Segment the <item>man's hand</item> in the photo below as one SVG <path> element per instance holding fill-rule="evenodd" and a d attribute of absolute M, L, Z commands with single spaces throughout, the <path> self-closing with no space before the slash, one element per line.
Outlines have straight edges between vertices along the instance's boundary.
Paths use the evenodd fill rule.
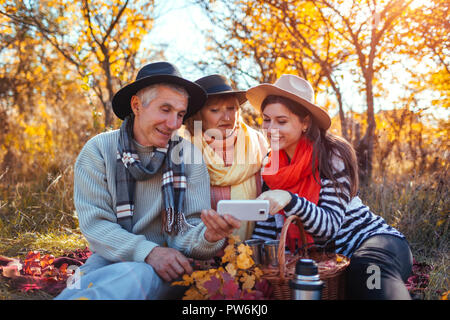
<path fill-rule="evenodd" d="M 152 266 L 158 275 L 165 281 L 170 282 L 178 278 L 186 273 L 190 274 L 194 271 L 191 266 L 192 259 L 185 257 L 182 253 L 177 250 L 172 248 L 160 247 L 155 247 L 146 258 L 145 262 Z"/>
<path fill-rule="evenodd" d="M 270 214 L 273 215 L 275 214 L 284 208 L 292 199 L 291 195 L 289 192 L 282 190 L 271 190 L 264 192 L 256 199 L 261 200 L 269 200 L 270 206 Z"/>
<path fill-rule="evenodd" d="M 230 215 L 226 214 L 222 216 L 215 211 L 211 209 L 207 210 L 202 210 L 201 214 L 201 218 L 207 229 L 206 230 L 204 235 L 206 240 L 210 242 L 215 242 L 228 237 L 236 229 L 240 229 L 240 220 L 235 218 Z"/>

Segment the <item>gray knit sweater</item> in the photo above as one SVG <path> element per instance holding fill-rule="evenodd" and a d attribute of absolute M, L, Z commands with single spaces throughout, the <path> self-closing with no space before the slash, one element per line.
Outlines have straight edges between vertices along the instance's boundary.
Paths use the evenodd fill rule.
<path fill-rule="evenodd" d="M 213 243 L 208 242 L 203 236 L 206 228 L 200 218 L 200 210 L 210 208 L 210 184 L 208 172 L 202 158 L 201 152 L 188 142 L 184 140 L 183 147 L 185 162 L 185 173 L 187 180 L 187 186 L 184 209 L 187 221 L 195 226 L 182 236 L 169 236 L 161 231 L 161 213 L 163 209 L 161 183 L 162 184 L 161 172 L 157 173 L 152 179 L 145 181 L 137 181 L 135 193 L 135 208 L 132 233 L 128 232 L 118 224 L 115 211 L 116 195 L 115 171 L 116 167 L 116 155 L 119 130 L 99 134 L 88 141 L 81 151 L 75 164 L 74 173 L 74 201 L 81 231 L 89 242 L 90 249 L 108 260 L 116 262 L 123 261 L 135 261 L 142 262 L 154 247 L 167 245 L 180 251 L 187 256 L 199 259 L 209 259 L 224 245 L 224 240 Z M 143 164 L 147 166 L 152 154 L 152 148 L 137 145 L 138 153 Z"/>

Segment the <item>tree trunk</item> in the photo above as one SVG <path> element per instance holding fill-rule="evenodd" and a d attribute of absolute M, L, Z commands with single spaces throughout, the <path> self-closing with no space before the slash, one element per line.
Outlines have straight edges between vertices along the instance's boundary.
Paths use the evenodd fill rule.
<path fill-rule="evenodd" d="M 367 184 L 371 180 L 373 167 L 372 163 L 374 150 L 375 134 L 376 125 L 375 121 L 374 112 L 374 107 L 373 84 L 372 82 L 373 78 L 373 70 L 369 70 L 365 75 L 366 89 L 367 117 L 367 128 L 364 136 L 359 142 L 356 149 L 360 167 L 360 180 L 363 184 Z"/>
<path fill-rule="evenodd" d="M 105 130 L 113 126 L 114 120 L 113 112 L 112 107 L 112 99 L 114 95 L 112 75 L 111 72 L 111 66 L 109 60 L 109 52 L 107 47 L 102 43 L 101 49 L 104 56 L 104 60 L 102 62 L 102 66 L 104 70 L 106 78 L 106 84 L 108 95 L 106 99 L 106 103 L 103 105 L 105 110 Z"/>
<path fill-rule="evenodd" d="M 331 73 L 327 73 L 326 75 L 332 87 L 334 92 L 335 92 L 338 103 L 339 111 L 339 117 L 341 125 L 341 133 L 344 138 L 348 141 L 351 142 L 351 138 L 349 134 L 347 121 L 343 108 L 342 93 L 341 95 L 340 89 L 336 83 L 331 77 Z"/>

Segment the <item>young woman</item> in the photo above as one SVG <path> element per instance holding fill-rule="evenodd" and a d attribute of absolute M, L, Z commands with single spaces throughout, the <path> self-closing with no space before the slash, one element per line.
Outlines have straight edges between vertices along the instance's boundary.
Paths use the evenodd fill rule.
<path fill-rule="evenodd" d="M 248 199 L 255 199 L 261 192 L 261 179 L 260 172 L 262 161 L 268 150 L 268 143 L 262 134 L 245 124 L 240 116 L 240 105 L 246 101 L 245 91 L 234 90 L 229 83 L 228 79 L 223 76 L 215 74 L 198 79 L 196 83 L 203 87 L 207 93 L 208 98 L 204 107 L 185 121 L 186 132 L 184 136 L 190 136 L 190 140 L 201 150 L 209 172 L 211 187 L 211 208 L 216 210 L 218 201 L 233 199 L 239 200 Z M 253 230 L 253 224 L 241 220 L 241 227 L 234 234 L 239 236 L 242 241 L 250 238 Z"/>
<path fill-rule="evenodd" d="M 347 273 L 347 293 L 349 299 L 411 299 L 404 283 L 411 271 L 412 263 L 412 255 L 405 237 L 398 231 L 386 223 L 383 218 L 374 214 L 361 201 L 357 195 L 358 185 L 358 175 L 356 155 L 351 145 L 343 139 L 326 132 L 331 123 L 328 113 L 313 103 L 314 92 L 308 81 L 293 75 L 283 75 L 273 84 L 262 84 L 247 90 L 247 97 L 250 103 L 263 113 L 263 127 L 267 132 L 272 149 L 267 163 L 262 171 L 265 191 L 258 198 L 270 200 L 271 218 L 264 222 L 257 223 L 252 238 L 276 239 L 280 232 L 285 216 L 296 214 L 302 220 L 305 231 L 309 233 L 309 240 L 321 245 L 330 240 L 334 242 L 336 252 L 352 258 Z"/>

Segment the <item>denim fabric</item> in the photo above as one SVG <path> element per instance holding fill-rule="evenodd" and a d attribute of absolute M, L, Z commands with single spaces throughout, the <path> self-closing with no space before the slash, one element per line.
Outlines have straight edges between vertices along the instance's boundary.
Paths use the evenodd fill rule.
<path fill-rule="evenodd" d="M 77 281 L 69 282 L 68 287 L 55 298 L 55 300 L 69 300 L 78 299 L 101 300 L 149 300 L 180 299 L 186 288 L 177 286 L 172 286 L 160 278 L 151 266 L 143 262 L 120 262 L 114 263 L 109 261 L 94 253 L 89 258 L 74 276 Z"/>

